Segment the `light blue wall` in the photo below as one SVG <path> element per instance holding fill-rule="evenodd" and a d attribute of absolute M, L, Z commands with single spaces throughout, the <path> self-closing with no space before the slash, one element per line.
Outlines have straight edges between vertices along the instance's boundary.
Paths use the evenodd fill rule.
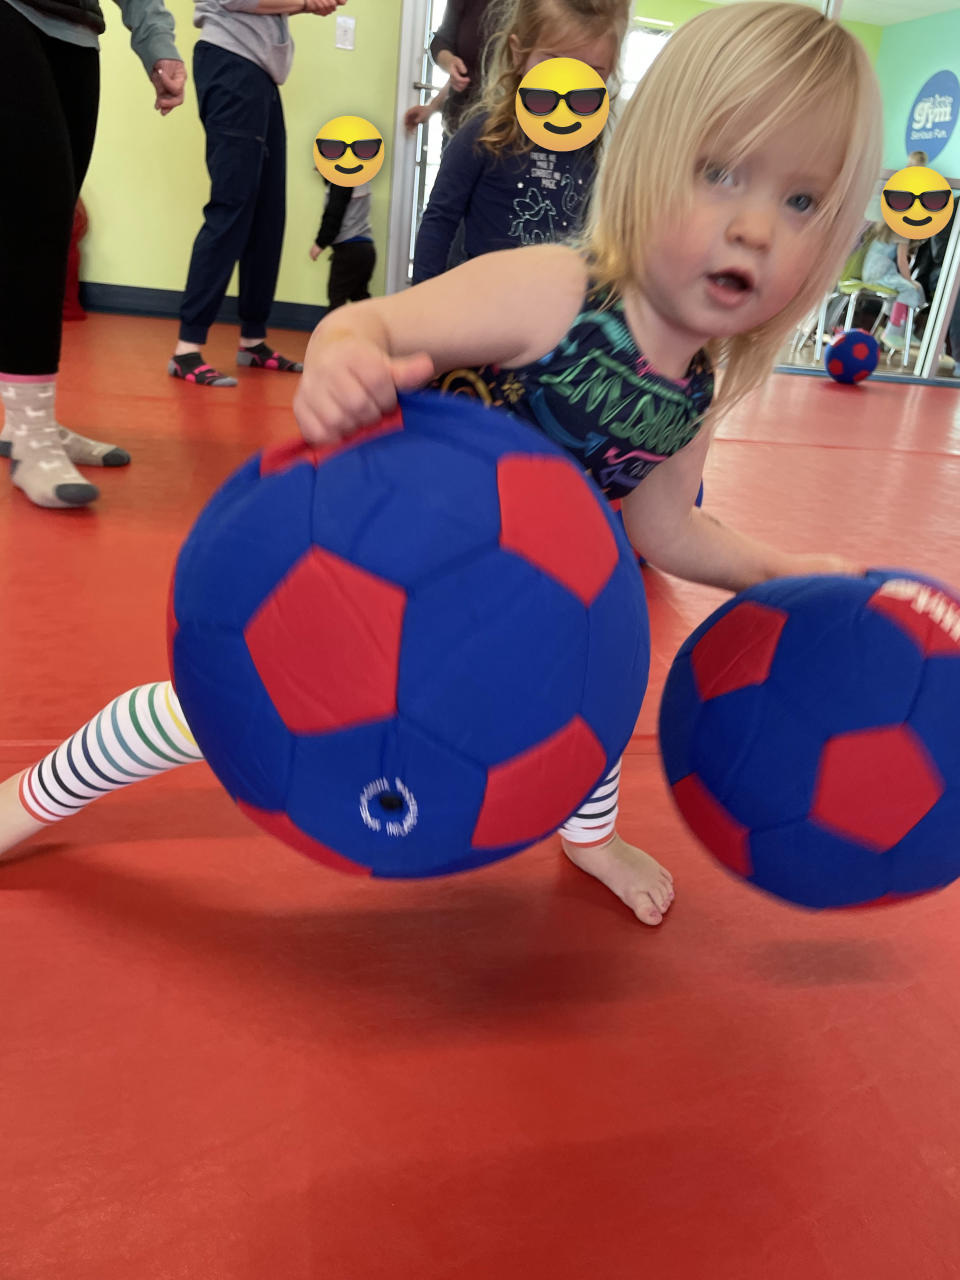
<path fill-rule="evenodd" d="M 931 75 L 942 70 L 951 70 L 960 78 L 960 7 L 956 11 L 884 27 L 875 67 L 882 90 L 884 103 L 884 168 L 897 170 L 906 164 L 905 136 L 910 110 L 919 91 Z M 943 151 L 931 160 L 931 167 L 949 178 L 960 177 L 960 123 L 958 123 Z"/>

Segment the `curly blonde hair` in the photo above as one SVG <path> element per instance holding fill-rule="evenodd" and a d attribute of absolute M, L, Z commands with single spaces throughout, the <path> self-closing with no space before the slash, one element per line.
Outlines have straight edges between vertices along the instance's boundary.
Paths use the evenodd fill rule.
<path fill-rule="evenodd" d="M 516 94 L 523 76 L 522 68 L 533 49 L 546 46 L 561 48 L 566 44 L 578 44 L 608 36 L 614 45 L 612 61 L 615 69 L 630 20 L 630 0 L 502 0 L 490 19 L 492 33 L 484 56 L 482 94 L 465 114 L 464 120 L 485 116 L 485 122 L 476 142 L 495 154 L 507 150 L 518 154 L 529 151 L 534 145 L 520 127 L 516 112 Z M 608 96 L 612 104 L 620 85 L 616 68 L 608 82 Z"/>
<path fill-rule="evenodd" d="M 829 102 L 835 129 L 843 140 L 843 159 L 835 181 L 813 217 L 824 233 L 822 248 L 798 294 L 780 313 L 751 331 L 706 344 L 710 357 L 725 369 L 711 417 L 727 411 L 766 378 L 789 334 L 833 286 L 857 238 L 881 166 L 882 112 L 879 85 L 863 47 L 843 27 L 803 4 L 745 0 L 699 14 L 681 26 L 654 60 L 622 114 L 601 163 L 585 227 L 572 243 L 583 253 L 590 269 L 594 296 L 605 295 L 601 306 L 610 305 L 628 284 L 643 287 L 643 248 L 664 226 L 677 225 L 694 205 L 696 166 L 701 147 L 722 126 L 732 163 L 737 163 L 777 130 Z"/>

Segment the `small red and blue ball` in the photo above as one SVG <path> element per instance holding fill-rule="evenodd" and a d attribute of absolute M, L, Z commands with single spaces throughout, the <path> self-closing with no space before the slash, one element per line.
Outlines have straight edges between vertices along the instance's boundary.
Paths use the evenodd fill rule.
<path fill-rule="evenodd" d="M 879 356 L 878 344 L 873 335 L 862 329 L 852 329 L 843 332 L 830 343 L 826 350 L 824 363 L 826 371 L 836 382 L 844 384 L 856 384 L 866 379 L 876 369 Z"/>

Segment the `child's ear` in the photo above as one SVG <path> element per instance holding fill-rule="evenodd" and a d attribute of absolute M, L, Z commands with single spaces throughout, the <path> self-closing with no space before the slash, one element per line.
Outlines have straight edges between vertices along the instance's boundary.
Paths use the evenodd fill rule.
<path fill-rule="evenodd" d="M 519 43 L 515 35 L 510 35 L 508 41 L 515 70 L 519 70 L 521 64 L 521 60 L 519 50 Z"/>

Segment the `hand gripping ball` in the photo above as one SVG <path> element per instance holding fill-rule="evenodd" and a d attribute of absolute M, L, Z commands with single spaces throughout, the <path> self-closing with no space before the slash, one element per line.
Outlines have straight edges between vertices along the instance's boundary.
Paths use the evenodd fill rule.
<path fill-rule="evenodd" d="M 879 353 L 877 341 L 869 332 L 859 329 L 851 329 L 842 333 L 829 344 L 826 350 L 824 360 L 825 369 L 835 381 L 845 384 L 854 384 L 864 380 L 874 371 L 878 363 Z"/>
<path fill-rule="evenodd" d="M 422 393 L 401 398 L 398 412 L 341 446 L 315 450 L 299 442 L 264 451 L 247 462 L 210 500 L 180 551 L 173 582 L 169 631 L 172 676 L 185 716 L 210 766 L 239 807 L 263 828 L 322 863 L 380 877 L 420 877 L 462 870 L 500 859 L 552 833 L 570 817 L 618 759 L 634 728 L 649 673 L 649 634 L 643 586 L 631 549 L 598 491 L 567 454 L 507 413 L 458 398 Z"/>
<path fill-rule="evenodd" d="M 887 902 L 940 889 L 960 876 L 960 600 L 951 588 L 903 571 L 872 571 L 865 577 L 781 578 L 747 590 L 723 605 L 688 638 L 672 663 L 662 699 L 659 728 L 664 767 L 676 803 L 692 831 L 724 866 L 753 884 L 788 901 L 811 908 L 836 908 Z"/>

